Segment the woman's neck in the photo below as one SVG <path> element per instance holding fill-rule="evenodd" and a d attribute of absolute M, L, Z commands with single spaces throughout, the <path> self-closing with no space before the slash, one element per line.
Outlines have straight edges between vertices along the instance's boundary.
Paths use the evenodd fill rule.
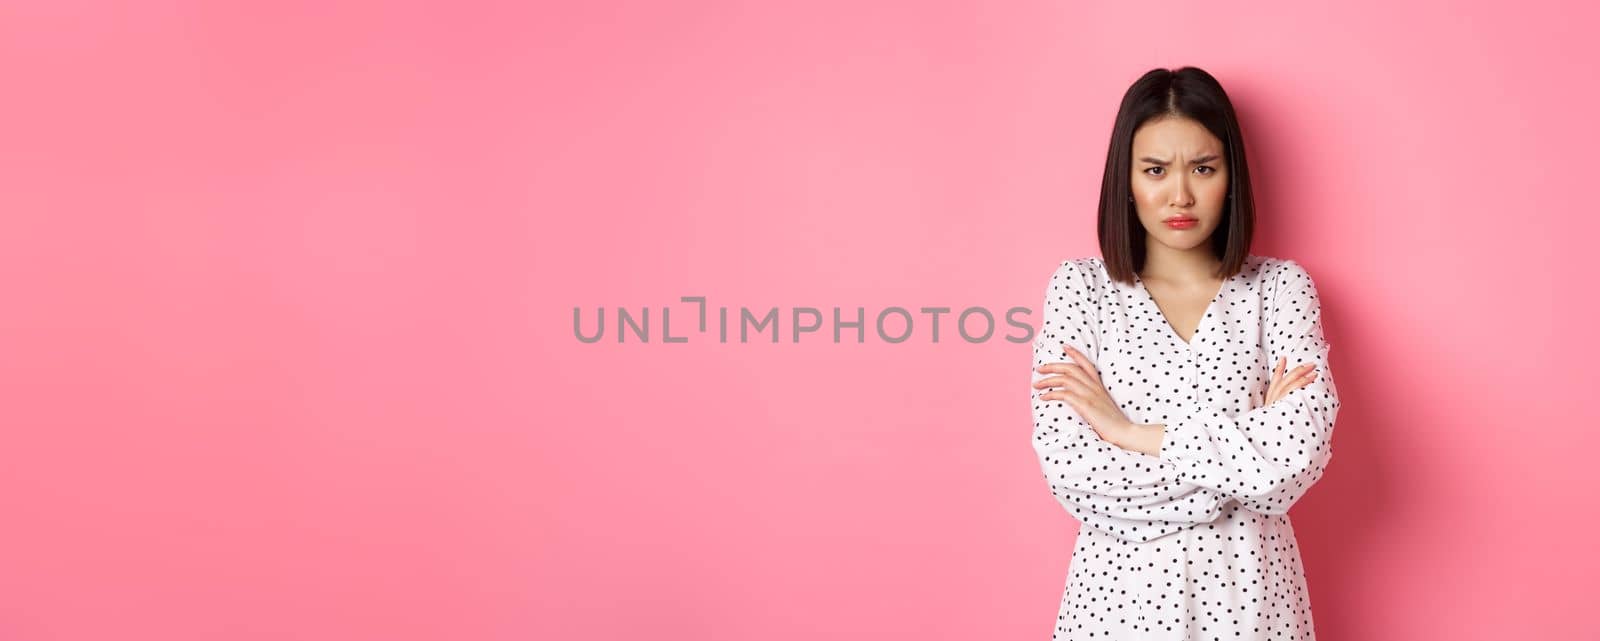
<path fill-rule="evenodd" d="M 1214 282 L 1217 278 L 1216 273 L 1221 263 L 1207 246 L 1202 245 L 1189 250 L 1176 250 L 1151 241 L 1147 245 L 1146 261 L 1139 277 L 1145 280 L 1156 280 L 1169 283 L 1184 284 Z"/>

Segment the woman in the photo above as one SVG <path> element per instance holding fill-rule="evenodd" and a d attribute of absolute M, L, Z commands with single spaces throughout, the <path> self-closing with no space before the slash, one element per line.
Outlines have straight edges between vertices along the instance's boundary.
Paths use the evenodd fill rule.
<path fill-rule="evenodd" d="M 1098 235 L 1102 257 L 1067 259 L 1054 271 L 1046 291 L 1043 324 L 1034 342 L 1033 443 L 1053 495 L 1081 524 L 1056 625 L 1055 639 L 1313 639 L 1313 620 L 1299 550 L 1287 511 L 1322 475 L 1331 455 L 1331 435 L 1339 403 L 1329 365 L 1316 288 L 1306 270 L 1292 260 L 1249 254 L 1255 212 L 1243 141 L 1232 105 L 1216 79 L 1198 68 L 1154 69 L 1135 82 L 1125 95 L 1114 126 L 1099 205 Z"/>

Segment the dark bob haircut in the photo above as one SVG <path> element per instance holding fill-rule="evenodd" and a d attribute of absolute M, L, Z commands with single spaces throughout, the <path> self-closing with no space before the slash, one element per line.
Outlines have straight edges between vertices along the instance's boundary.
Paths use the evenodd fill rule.
<path fill-rule="evenodd" d="M 1154 69 L 1143 75 L 1125 93 L 1113 127 L 1101 190 L 1098 220 L 1099 245 L 1108 274 L 1117 281 L 1130 284 L 1137 272 L 1142 271 L 1146 256 L 1146 232 L 1139 221 L 1131 196 L 1132 143 L 1136 130 L 1150 120 L 1173 116 L 1196 120 L 1223 143 L 1230 184 L 1222 219 L 1210 238 L 1213 251 L 1221 261 L 1219 277 L 1232 277 L 1242 269 L 1250 249 L 1254 225 L 1254 202 L 1242 134 L 1233 106 L 1218 80 L 1202 69 L 1184 66 L 1176 70 Z"/>

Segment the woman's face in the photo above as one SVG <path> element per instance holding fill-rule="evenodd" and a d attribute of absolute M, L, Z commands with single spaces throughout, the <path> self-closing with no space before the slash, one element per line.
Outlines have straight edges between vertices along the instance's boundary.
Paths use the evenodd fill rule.
<path fill-rule="evenodd" d="M 1131 190 L 1138 217 L 1147 234 L 1147 238 L 1175 249 L 1186 250 L 1203 244 L 1220 224 L 1230 179 L 1221 141 L 1195 120 L 1181 117 L 1165 117 L 1147 122 L 1136 130 L 1132 144 Z M 1174 217 L 1193 219 L 1189 224 L 1172 225 L 1167 221 Z"/>

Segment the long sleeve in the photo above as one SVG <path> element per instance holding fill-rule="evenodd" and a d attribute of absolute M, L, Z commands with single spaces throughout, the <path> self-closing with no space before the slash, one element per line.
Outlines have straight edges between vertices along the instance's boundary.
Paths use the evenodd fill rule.
<path fill-rule="evenodd" d="M 1049 390 L 1032 390 L 1033 443 L 1041 468 L 1055 498 L 1081 523 L 1127 541 L 1144 542 L 1195 524 L 1215 521 L 1222 512 L 1223 494 L 1179 479 L 1179 469 L 1173 463 L 1106 443 L 1064 400 L 1044 401 L 1039 398 Z M 1098 308 L 1098 292 L 1077 262 L 1068 259 L 1055 271 L 1048 285 L 1043 310 L 1043 323 L 1033 342 L 1033 383 L 1052 375 L 1036 371 L 1044 363 L 1071 361 L 1060 347 L 1068 343 L 1099 364 L 1099 341 L 1094 310 Z"/>
<path fill-rule="evenodd" d="M 1269 363 L 1275 364 L 1284 356 L 1287 368 L 1313 361 L 1318 369 L 1315 381 L 1292 391 L 1275 402 L 1232 417 L 1219 408 L 1196 404 L 1181 418 L 1168 423 L 1159 456 L 1179 468 L 1183 479 L 1237 500 L 1245 508 L 1268 514 L 1285 514 L 1321 476 L 1332 455 L 1331 438 L 1340 403 L 1329 362 L 1330 345 L 1323 336 L 1320 300 L 1313 280 L 1300 264 L 1286 259 L 1278 274 L 1264 331 Z"/>

